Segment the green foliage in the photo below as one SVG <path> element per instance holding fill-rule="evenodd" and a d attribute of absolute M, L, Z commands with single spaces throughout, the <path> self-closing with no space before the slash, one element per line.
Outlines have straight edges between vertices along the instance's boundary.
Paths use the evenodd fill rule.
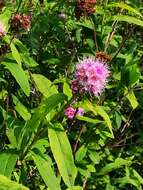
<path fill-rule="evenodd" d="M 0 122 L 0 190 L 24 190 L 28 189 L 37 190 L 87 190 L 142 190 L 143 182 L 143 175 L 142 171 L 143 163 L 142 159 L 143 151 L 143 131 L 142 127 L 143 95 L 143 52 L 142 47 L 143 9 L 142 0 L 115 1 L 107 0 L 96 0 L 95 6 L 90 0 L 83 6 L 84 2 L 77 1 L 33 0 L 29 1 L 25 0 L 8 1 L 0 1 Z M 110 74 L 106 88 L 98 98 L 91 93 L 73 93 L 73 82 L 76 76 L 75 72 L 76 64 L 85 57 L 91 57 L 99 58 L 107 64 Z M 71 106 L 75 112 L 72 118 L 68 118 L 64 111 Z M 84 113 L 80 115 L 80 108 L 84 108 Z"/>
<path fill-rule="evenodd" d="M 0 189 L 3 190 L 28 190 L 28 188 L 27 188 L 22 185 L 20 185 L 10 180 L 4 176 L 2 175 L 0 175 Z"/>

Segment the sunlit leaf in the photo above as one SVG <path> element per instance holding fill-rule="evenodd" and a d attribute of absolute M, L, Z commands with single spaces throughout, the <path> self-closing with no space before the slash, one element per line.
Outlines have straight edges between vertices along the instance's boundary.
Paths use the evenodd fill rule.
<path fill-rule="evenodd" d="M 20 86 L 24 93 L 28 96 L 29 96 L 30 92 L 30 87 L 28 79 L 28 77 L 25 72 L 22 68 L 23 67 L 21 67 L 17 64 L 10 62 L 4 62 L 2 63 L 6 66 L 4 67 L 9 70 L 16 80 L 17 82 Z"/>
<path fill-rule="evenodd" d="M 58 180 L 55 175 L 53 170 L 51 166 L 51 162 L 49 161 L 50 157 L 49 159 L 48 155 L 43 154 L 37 149 L 33 149 L 31 152 L 32 156 L 37 167 L 44 181 L 48 188 L 49 186 L 50 190 L 61 190 L 59 181 Z"/>
<path fill-rule="evenodd" d="M 58 92 L 55 85 L 52 85 L 52 82 L 42 75 L 38 74 L 33 74 L 32 76 L 36 85 L 38 89 L 44 96 L 48 98 L 49 96 Z"/>
<path fill-rule="evenodd" d="M 48 134 L 51 148 L 53 155 L 55 159 L 60 173 L 65 183 L 68 187 L 72 187 L 74 184 L 77 171 L 75 166 L 74 163 L 72 152 L 72 150 L 69 142 L 63 127 L 62 128 L 61 124 L 56 124 L 54 125 L 50 125 L 48 129 Z"/>
<path fill-rule="evenodd" d="M 13 96 L 13 101 L 15 105 L 15 109 L 25 121 L 29 120 L 31 117 L 31 115 L 26 107 L 20 102 L 16 96 Z"/>
<path fill-rule="evenodd" d="M 112 17 L 112 20 L 123 21 L 123 22 L 127 22 L 131 24 L 140 25 L 138 26 L 143 26 L 143 20 L 141 20 L 137 18 L 132 16 L 120 15 L 116 15 Z"/>
<path fill-rule="evenodd" d="M 142 17 L 142 14 L 136 9 L 129 5 L 122 2 L 118 2 L 120 3 L 112 3 L 107 5 L 107 7 L 118 7 L 122 9 L 128 10 L 128 11 L 133 13 L 141 17 Z"/>
<path fill-rule="evenodd" d="M 132 109 L 136 109 L 138 105 L 139 105 L 135 95 L 133 91 L 131 92 L 127 95 L 127 98 L 131 104 L 131 106 L 134 108 Z"/>
<path fill-rule="evenodd" d="M 108 115 L 102 106 L 97 106 L 91 105 L 93 104 L 89 101 L 86 101 L 85 105 L 86 105 L 88 109 L 94 113 L 96 115 L 100 115 L 104 120 L 108 126 L 112 136 L 113 138 L 114 136 L 112 129 L 112 125 L 110 119 Z"/>
<path fill-rule="evenodd" d="M 21 62 L 21 58 L 19 53 L 13 42 L 11 42 L 10 46 L 12 53 L 13 58 L 14 58 L 19 65 L 20 67 L 22 63 Z"/>
<path fill-rule="evenodd" d="M 132 162 L 133 161 L 122 159 L 123 158 L 118 158 L 112 163 L 108 164 L 99 171 L 98 175 L 105 175 L 110 172 L 121 167 L 126 165 L 130 165 Z"/>

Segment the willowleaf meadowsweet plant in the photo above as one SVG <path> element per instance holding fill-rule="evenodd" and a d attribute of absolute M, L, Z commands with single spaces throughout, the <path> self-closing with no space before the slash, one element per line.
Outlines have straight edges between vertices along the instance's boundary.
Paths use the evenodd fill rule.
<path fill-rule="evenodd" d="M 116 1 L 106 0 L 62 0 L 58 1 L 52 0 L 0 0 L 0 190 L 77 190 L 142 190 L 143 182 L 142 162 L 143 148 L 143 131 L 142 127 L 143 121 L 143 51 L 142 46 L 143 6 L 141 0 Z"/>

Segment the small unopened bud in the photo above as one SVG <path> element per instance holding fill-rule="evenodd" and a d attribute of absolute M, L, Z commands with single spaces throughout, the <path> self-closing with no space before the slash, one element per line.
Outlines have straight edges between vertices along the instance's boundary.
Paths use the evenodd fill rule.
<path fill-rule="evenodd" d="M 67 16 L 65 13 L 59 13 L 58 16 L 60 19 L 65 20 L 66 20 Z"/>
<path fill-rule="evenodd" d="M 66 117 L 67 116 L 68 119 L 72 119 L 76 116 L 83 116 L 84 114 L 84 109 L 83 108 L 79 108 L 75 109 L 72 107 L 67 107 L 69 108 L 65 109 L 64 113 Z"/>

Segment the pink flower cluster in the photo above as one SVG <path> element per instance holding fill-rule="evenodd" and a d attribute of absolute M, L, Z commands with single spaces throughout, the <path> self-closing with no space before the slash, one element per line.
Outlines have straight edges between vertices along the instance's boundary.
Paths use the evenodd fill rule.
<path fill-rule="evenodd" d="M 4 24 L 0 22 L 0 37 L 4 37 L 2 36 L 6 35 L 6 30 Z"/>
<path fill-rule="evenodd" d="M 64 113 L 66 117 L 67 116 L 69 119 L 72 119 L 77 115 L 81 116 L 84 115 L 84 109 L 82 108 L 78 108 L 77 110 L 72 107 L 68 107 L 69 108 L 65 109 Z"/>
<path fill-rule="evenodd" d="M 91 93 L 98 97 L 99 96 L 101 95 L 105 88 L 107 83 L 107 77 L 109 77 L 110 72 L 109 72 L 107 64 L 104 61 L 100 59 L 96 59 L 92 57 L 88 58 L 85 58 L 79 62 L 80 63 L 76 65 L 75 75 L 75 79 L 72 82 L 71 86 L 73 93 L 75 93 L 79 92 L 80 94 L 86 92 Z"/>

